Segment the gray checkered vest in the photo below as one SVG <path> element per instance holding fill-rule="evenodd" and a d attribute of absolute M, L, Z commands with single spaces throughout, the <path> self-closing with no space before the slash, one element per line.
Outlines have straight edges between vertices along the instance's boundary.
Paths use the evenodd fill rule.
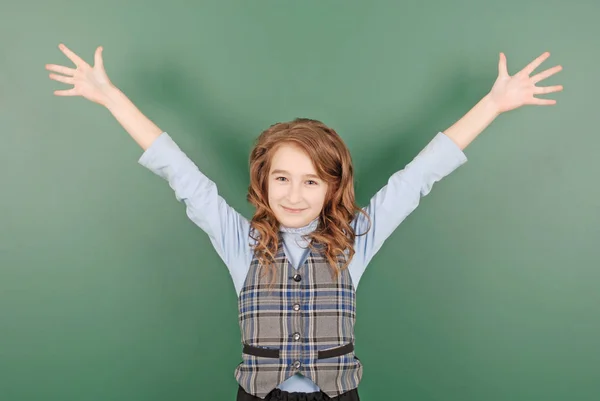
<path fill-rule="evenodd" d="M 255 256 L 252 261 L 238 300 L 240 326 L 243 346 L 242 361 L 235 370 L 236 380 L 247 393 L 263 398 L 281 383 L 296 373 L 300 373 L 313 381 L 325 393 L 331 398 L 357 387 L 362 377 L 362 365 L 354 353 L 355 292 L 349 272 L 345 269 L 334 279 L 324 254 L 324 246 L 315 243 L 315 251 L 311 250 L 305 262 L 296 270 L 286 257 L 280 240 L 275 259 L 277 274 L 275 284 L 268 290 L 271 275 L 264 274 Z"/>

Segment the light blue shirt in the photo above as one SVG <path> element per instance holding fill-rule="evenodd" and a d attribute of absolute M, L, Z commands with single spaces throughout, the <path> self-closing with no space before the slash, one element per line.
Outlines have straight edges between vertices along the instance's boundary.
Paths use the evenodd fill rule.
<path fill-rule="evenodd" d="M 250 227 L 249 220 L 230 207 L 220 195 L 214 182 L 207 178 L 178 146 L 167 133 L 163 132 L 140 157 L 138 163 L 167 181 L 174 191 L 177 201 L 185 203 L 187 217 L 207 234 L 216 251 L 226 265 L 233 280 L 238 297 L 253 257 L 251 246 L 255 242 L 249 237 Z M 356 252 L 348 267 L 355 289 L 369 262 L 400 223 L 418 206 L 420 199 L 431 191 L 433 184 L 448 175 L 467 161 L 466 154 L 449 138 L 440 131 L 405 168 L 391 175 L 386 185 L 375 194 L 363 209 L 371 218 L 371 228 L 366 235 L 356 237 L 354 247 Z M 285 254 L 296 269 L 308 254 L 307 243 L 303 236 L 316 228 L 319 220 L 315 219 L 305 227 L 299 228 L 281 227 Z M 279 385 L 280 390 L 291 392 L 314 392 L 320 390 L 314 382 L 297 373 Z M 367 219 L 359 212 L 352 223 L 355 233 L 364 233 L 369 226 Z"/>

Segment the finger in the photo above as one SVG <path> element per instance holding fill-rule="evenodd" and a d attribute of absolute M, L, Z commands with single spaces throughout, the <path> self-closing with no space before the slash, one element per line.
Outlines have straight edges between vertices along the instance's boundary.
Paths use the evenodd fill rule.
<path fill-rule="evenodd" d="M 54 94 L 57 96 L 76 96 L 77 94 L 74 88 L 73 89 L 65 90 L 58 90 L 54 91 Z"/>
<path fill-rule="evenodd" d="M 506 57 L 504 53 L 500 53 L 500 57 L 498 66 L 499 74 L 500 76 L 504 77 L 509 76 L 508 72 L 507 67 Z"/>
<path fill-rule="evenodd" d="M 99 69 L 104 69 L 103 62 L 102 53 L 103 49 L 102 46 L 100 46 L 96 49 L 95 56 L 95 62 L 94 66 L 96 67 L 97 66 L 101 68 Z"/>
<path fill-rule="evenodd" d="M 65 83 L 68 84 L 74 84 L 74 78 L 55 74 L 50 74 L 49 76 L 50 78 L 59 82 Z"/>
<path fill-rule="evenodd" d="M 77 69 L 70 68 L 68 67 L 51 64 L 47 64 L 46 67 L 47 70 L 64 74 L 65 75 L 73 76 L 75 74 L 76 70 Z"/>
<path fill-rule="evenodd" d="M 59 44 L 59 48 L 74 64 L 78 67 L 86 64 L 84 60 L 82 59 L 69 49 L 63 44 Z"/>
<path fill-rule="evenodd" d="M 534 60 L 524 68 L 521 72 L 524 74 L 529 75 L 543 62 L 550 56 L 550 52 L 545 52 Z"/>
<path fill-rule="evenodd" d="M 535 76 L 531 77 L 531 82 L 535 84 L 557 73 L 562 70 L 562 67 L 563 66 L 559 65 L 552 68 L 546 70 L 535 75 Z"/>
<path fill-rule="evenodd" d="M 536 105 L 552 105 L 556 104 L 556 100 L 552 99 L 546 99 L 532 98 L 532 99 L 529 103 L 529 104 Z"/>
<path fill-rule="evenodd" d="M 534 94 L 545 94 L 557 92 L 564 90 L 562 85 L 555 85 L 557 86 L 539 87 L 535 87 L 534 92 Z"/>

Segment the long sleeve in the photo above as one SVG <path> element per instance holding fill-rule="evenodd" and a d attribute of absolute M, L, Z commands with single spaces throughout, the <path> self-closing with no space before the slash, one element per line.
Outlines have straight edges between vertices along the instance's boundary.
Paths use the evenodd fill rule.
<path fill-rule="evenodd" d="M 429 194 L 434 184 L 452 172 L 467 161 L 465 154 L 453 141 L 440 131 L 415 158 L 403 169 L 395 173 L 389 178 L 388 183 L 373 196 L 368 205 L 363 210 L 371 217 L 371 228 L 365 236 L 357 236 L 355 243 L 355 249 L 356 253 L 350 267 L 355 286 L 370 261 L 386 240 L 409 214 L 417 208 L 421 198 Z M 354 222 L 355 233 L 364 233 L 368 227 L 368 221 L 362 214 L 358 214 Z"/>
<path fill-rule="evenodd" d="M 187 217 L 206 233 L 215 249 L 228 268 L 236 286 L 240 286 L 245 278 L 247 266 L 247 254 L 249 247 L 249 221 L 235 210 L 219 195 L 216 184 L 206 177 L 178 146 L 167 133 L 163 132 L 141 156 L 138 163 L 167 181 L 174 191 L 177 201 L 185 203 Z"/>

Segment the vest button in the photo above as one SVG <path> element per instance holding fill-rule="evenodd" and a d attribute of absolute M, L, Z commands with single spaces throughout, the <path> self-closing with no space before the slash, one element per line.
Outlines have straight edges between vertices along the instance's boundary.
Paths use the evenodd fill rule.
<path fill-rule="evenodd" d="M 295 311 L 299 311 L 300 309 L 300 305 L 298 304 L 294 304 L 293 306 L 293 310 Z"/>
<path fill-rule="evenodd" d="M 294 333 L 293 335 L 293 339 L 296 341 L 298 341 L 300 338 L 300 334 L 298 333 Z"/>
<path fill-rule="evenodd" d="M 293 367 L 296 369 L 299 369 L 301 365 L 300 361 L 296 361 L 293 363 Z"/>
<path fill-rule="evenodd" d="M 301 281 L 301 275 L 297 274 L 296 273 L 293 277 L 293 279 L 297 282 Z"/>

